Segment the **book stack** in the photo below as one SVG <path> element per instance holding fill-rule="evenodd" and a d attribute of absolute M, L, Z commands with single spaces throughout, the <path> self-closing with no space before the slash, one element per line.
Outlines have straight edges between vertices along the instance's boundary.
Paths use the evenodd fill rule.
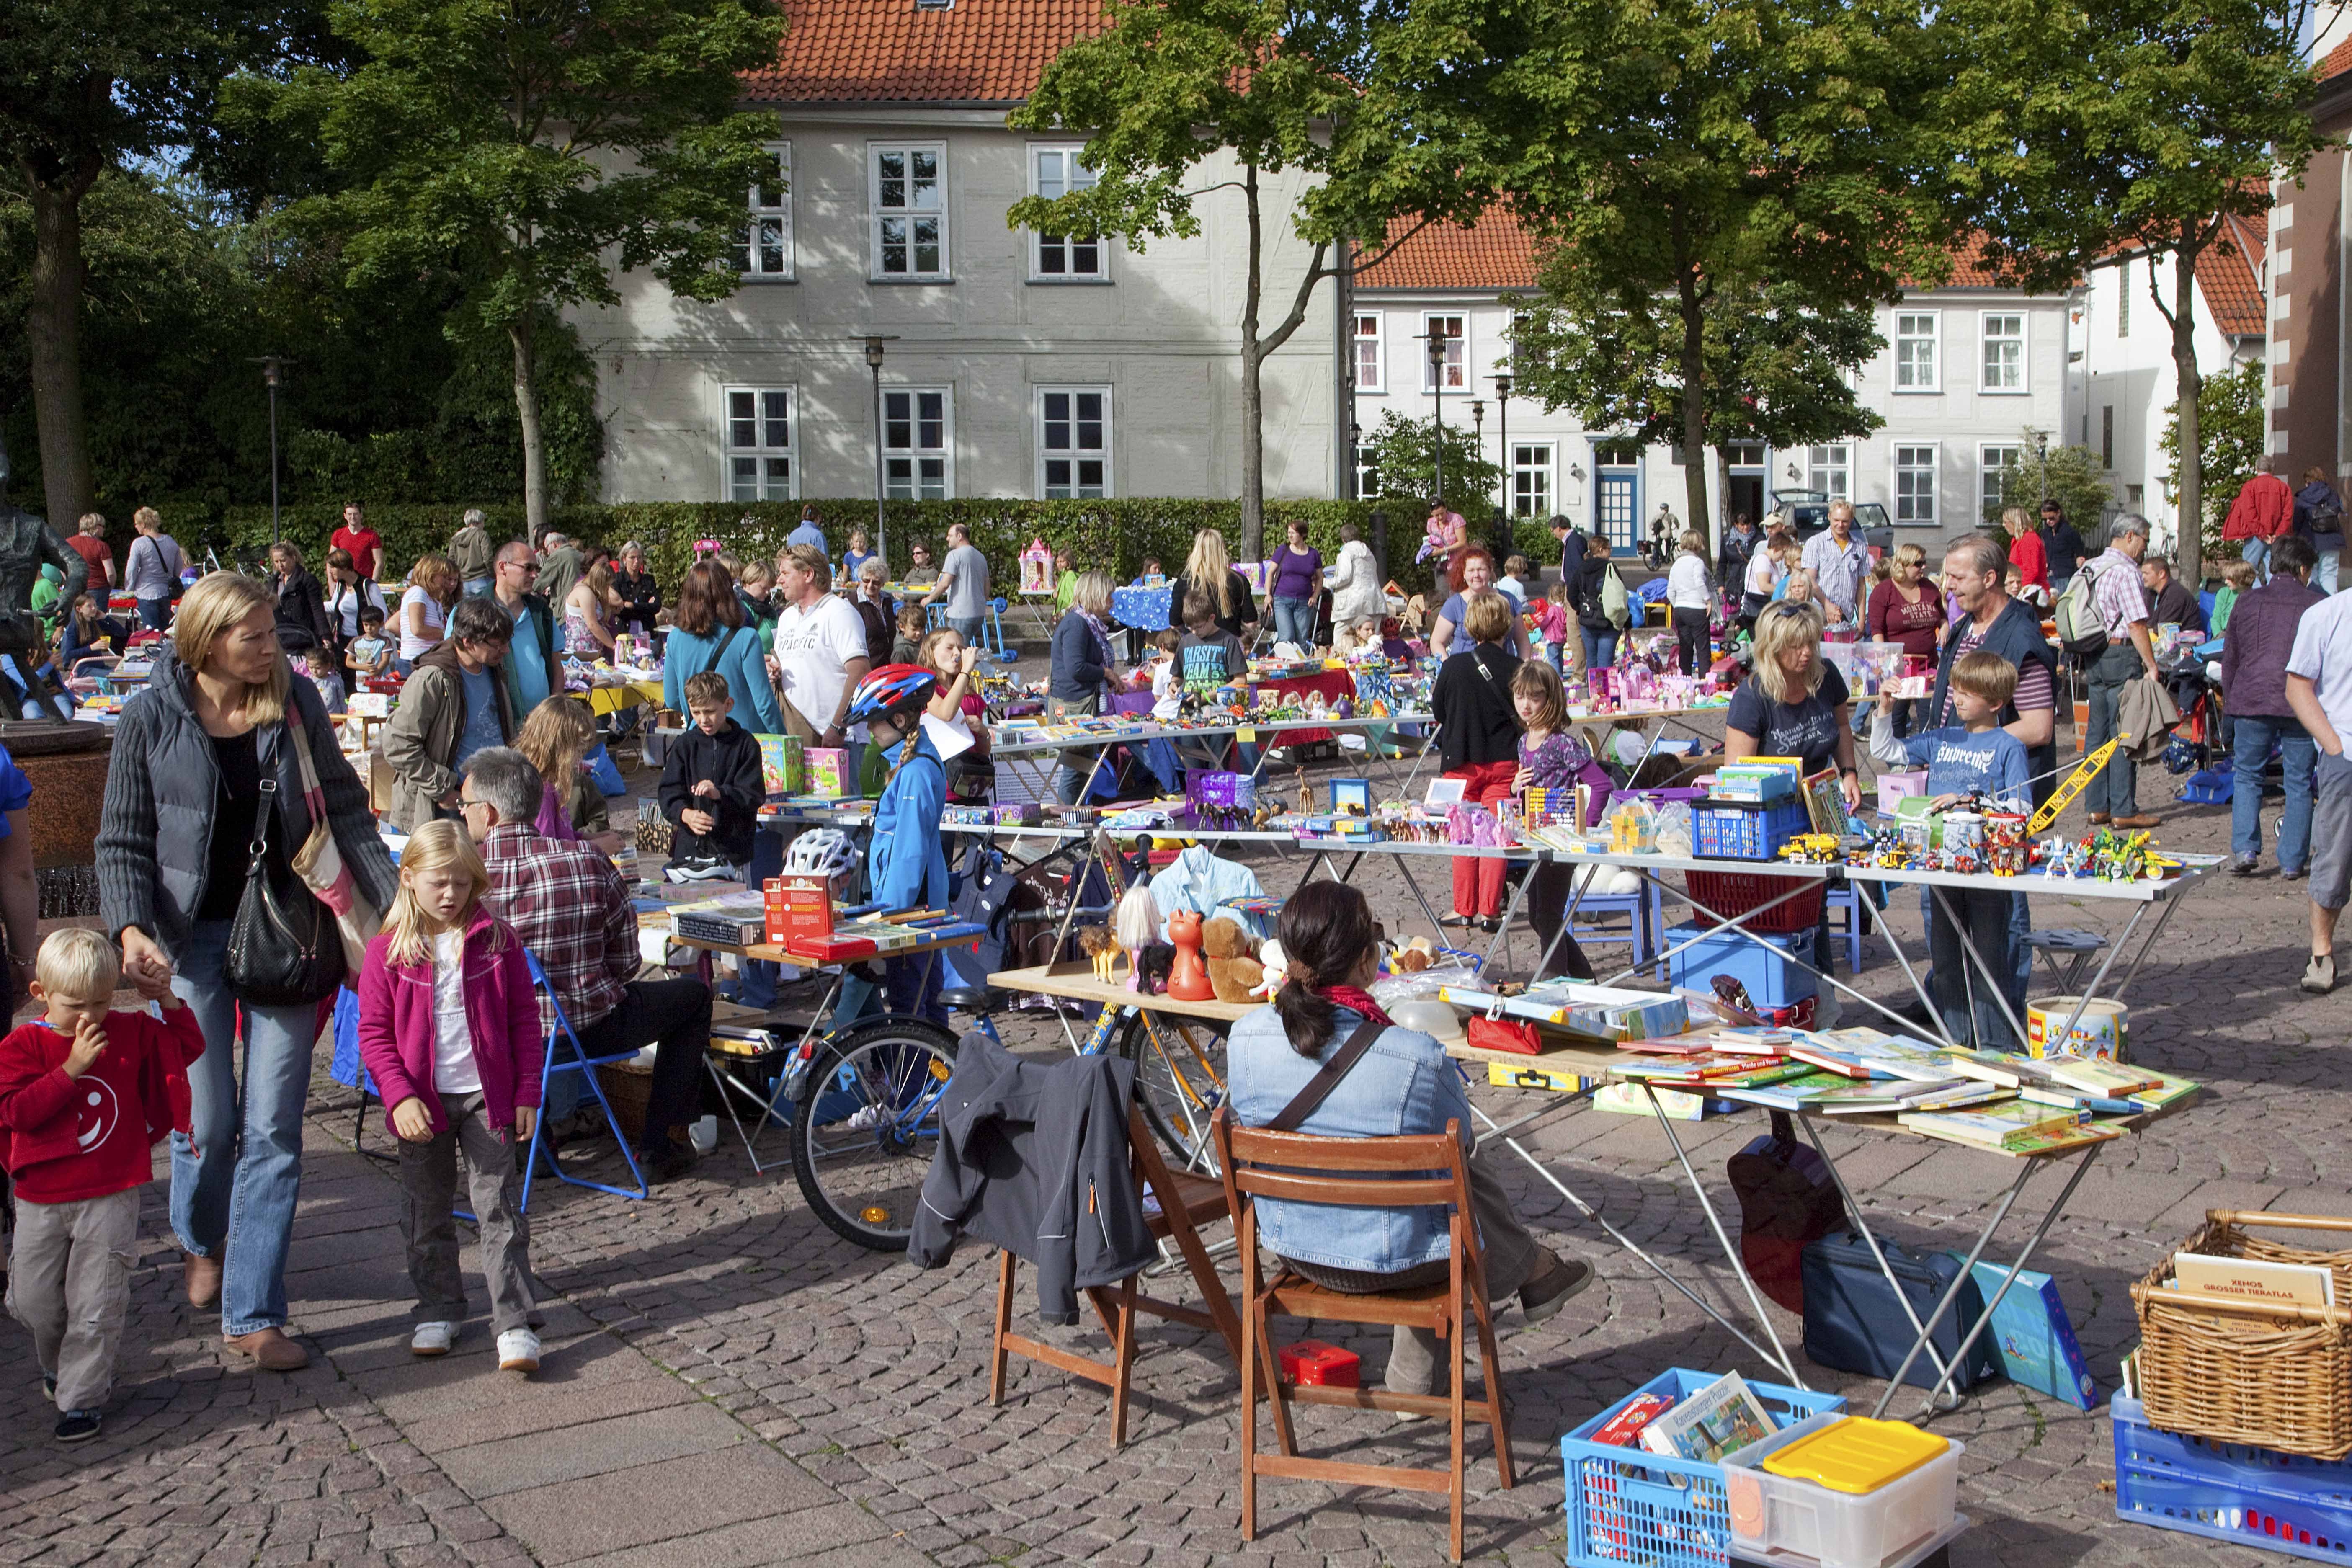
<path fill-rule="evenodd" d="M 2120 1129 L 2094 1123 L 2088 1111 L 2037 1104 L 2020 1099 L 1954 1110 L 1911 1110 L 1897 1115 L 1900 1125 L 1926 1135 L 2009 1155 L 2055 1152 L 2120 1136 Z"/>

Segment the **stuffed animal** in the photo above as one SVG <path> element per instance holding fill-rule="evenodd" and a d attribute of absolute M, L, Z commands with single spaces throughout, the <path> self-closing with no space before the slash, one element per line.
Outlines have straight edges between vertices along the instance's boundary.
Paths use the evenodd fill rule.
<path fill-rule="evenodd" d="M 1136 989 L 1139 994 L 1156 995 L 1165 994 L 1175 960 L 1175 948 L 1168 943 L 1154 942 L 1130 952 L 1130 962 L 1135 971 Z"/>
<path fill-rule="evenodd" d="M 1226 917 L 1208 921 L 1202 929 L 1202 941 L 1209 979 L 1217 1000 L 1231 1003 L 1248 1003 L 1265 976 L 1260 961 L 1249 953 L 1249 937 L 1240 923 Z"/>
<path fill-rule="evenodd" d="M 1262 943 L 1259 952 L 1262 977 L 1259 984 L 1252 989 L 1252 996 L 1265 996 L 1268 1001 L 1284 982 L 1286 975 L 1287 961 L 1278 941 L 1269 938 Z"/>
<path fill-rule="evenodd" d="M 1112 970 L 1118 951 L 1108 927 L 1086 927 L 1076 932 L 1080 949 L 1092 962 L 1095 978 L 1100 983 L 1110 984 L 1113 979 Z"/>
<path fill-rule="evenodd" d="M 1434 945 L 1425 937 L 1416 937 L 1393 952 L 1391 958 L 1391 973 L 1418 973 L 1430 967 L 1434 962 Z"/>

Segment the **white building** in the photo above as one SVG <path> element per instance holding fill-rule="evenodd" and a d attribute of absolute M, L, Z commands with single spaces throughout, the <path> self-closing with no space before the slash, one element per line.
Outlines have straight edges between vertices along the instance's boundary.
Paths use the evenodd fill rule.
<path fill-rule="evenodd" d="M 1241 195 L 1222 190 L 1198 203 L 1202 234 L 1130 253 L 1121 244 L 1044 238 L 1006 226 L 1012 202 L 1087 180 L 1075 139 L 1013 134 L 1003 122 L 1064 43 L 1099 24 L 1099 8 L 1082 0 L 785 0 L 790 22 L 776 68 L 747 78 L 747 101 L 775 115 L 778 177 L 748 193 L 742 288 L 715 306 L 678 300 L 646 274 L 623 277 L 621 304 L 572 318 L 596 366 L 608 437 L 603 491 L 607 500 L 788 500 L 874 494 L 877 416 L 865 338 L 881 338 L 882 452 L 891 497 L 1237 496 L 1240 490 L 1239 332 L 1247 257 Z M 1334 495 L 1343 458 L 1334 376 L 1337 288 L 1322 286 L 1304 327 L 1264 367 L 1267 495 Z M 1288 225 L 1296 175 L 1266 178 L 1266 315 L 1280 318 L 1310 255 Z M 1233 176 L 1213 159 L 1194 177 L 1205 188 Z"/>
<path fill-rule="evenodd" d="M 1888 346 L 1857 374 L 1862 402 L 1885 417 L 1885 426 L 1864 439 L 1781 451 L 1757 446 L 1727 447 L 1709 486 L 1719 517 L 1768 510 L 1774 489 L 1804 489 L 1885 506 L 1900 536 L 1935 542 L 1976 525 L 1985 505 L 2000 503 L 2011 467 L 2041 430 L 2056 442 L 2068 428 L 2070 294 L 2032 294 L 1998 284 L 1985 268 L 1962 259 L 1947 283 L 1878 309 L 1878 331 Z M 1584 528 L 1601 527 L 1623 552 L 1661 500 L 1685 514 L 1685 473 L 1668 446 L 1641 447 L 1517 396 L 1502 405 L 1492 378 L 1507 368 L 1510 309 L 1505 298 L 1536 293 L 1534 245 L 1507 212 L 1470 227 L 1431 226 L 1357 279 L 1350 307 L 1355 420 L 1369 433 L 1385 407 L 1426 419 L 1434 406 L 1424 342 L 1435 325 L 1465 345 L 1449 353 L 1444 404 L 1447 425 L 1472 437 L 1471 398 L 1485 402 L 1482 449 L 1502 467 L 1516 515 L 1565 514 Z"/>
<path fill-rule="evenodd" d="M 2173 261 L 2134 249 L 2116 252 L 2090 269 L 2078 316 L 2074 372 L 2081 384 L 2075 426 L 2065 433 L 2068 441 L 2097 450 L 2116 483 L 2115 499 L 2122 508 L 2148 517 L 2160 542 L 2178 537 L 2178 498 L 2161 441 L 2172 425 L 2178 388 L 2169 323 L 2154 301 L 2159 296 L 2169 307 L 2177 286 Z M 2201 256 L 2197 271 L 2193 329 L 2196 361 L 2209 378 L 2264 359 L 2267 332 L 2267 221 L 2225 217 L 2224 241 Z"/>

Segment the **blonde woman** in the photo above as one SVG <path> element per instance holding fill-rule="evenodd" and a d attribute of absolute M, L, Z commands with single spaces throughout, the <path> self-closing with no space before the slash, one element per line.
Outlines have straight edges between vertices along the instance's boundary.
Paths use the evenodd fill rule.
<path fill-rule="evenodd" d="M 1171 584 L 1171 605 L 1181 606 L 1189 591 L 1196 588 L 1209 596 L 1217 624 L 1221 630 L 1248 642 L 1259 619 L 1249 583 L 1233 569 L 1230 554 L 1223 536 L 1213 529 L 1203 529 L 1198 532 L 1182 573 Z"/>
<path fill-rule="evenodd" d="M 610 658 L 615 645 L 610 626 L 614 605 L 613 573 L 609 563 L 600 561 L 576 582 L 564 600 L 566 647 L 569 656 L 591 661 Z"/>
<path fill-rule="evenodd" d="M 444 637 L 447 606 L 455 602 L 461 584 L 455 567 L 446 556 L 429 552 L 419 557 L 410 573 L 398 611 L 399 648 L 395 664 L 404 677 L 412 672 L 416 660 L 440 643 Z"/>
<path fill-rule="evenodd" d="M 1726 762 L 1737 762 L 1754 755 L 1799 758 L 1807 776 L 1835 763 L 1847 809 L 1858 807 L 1860 797 L 1846 684 L 1840 672 L 1821 656 L 1825 620 L 1818 605 L 1786 600 L 1769 606 L 1759 616 L 1753 649 L 1754 671 L 1738 689 L 1726 716 Z"/>
<path fill-rule="evenodd" d="M 561 840 L 585 841 L 608 853 L 620 848 L 623 836 L 608 830 L 609 814 L 604 796 L 582 765 L 598 741 L 593 719 L 585 702 L 570 696 L 555 694 L 531 711 L 510 743 L 540 771 L 546 788 L 535 828 L 541 835 Z"/>
<path fill-rule="evenodd" d="M 528 1374 L 539 1369 L 539 1319 L 513 1147 L 532 1138 L 540 1108 L 544 1047 L 537 997 L 521 942 L 482 903 L 489 875 L 462 825 L 444 820 L 421 826 L 404 849 L 397 895 L 382 932 L 372 940 L 359 981 L 358 1048 L 385 1105 L 387 1127 L 400 1141 L 401 1222 L 416 1301 L 411 1349 L 420 1358 L 447 1354 L 467 1313 L 453 1207 L 461 1147 L 467 1168 L 501 1370 Z"/>
<path fill-rule="evenodd" d="M 105 930 L 119 936 L 128 976 L 169 977 L 203 1027 L 208 1049 L 189 1069 L 193 1134 L 173 1138 L 171 1224 L 186 1256 L 184 1283 L 194 1306 L 218 1304 L 228 1345 L 275 1372 L 306 1365 L 305 1349 L 288 1337 L 284 1272 L 299 1189 L 304 1111 L 320 1017 L 316 1005 L 245 1005 L 245 1052 L 234 1051 L 239 1005 L 223 978 L 229 933 L 257 833 L 288 854 L 306 842 L 314 826 L 289 723 L 299 722 L 319 781 L 329 829 L 361 896 L 377 910 L 391 906 L 398 881 L 362 786 L 337 744 L 314 686 L 294 679 L 274 634 L 275 597 L 268 584 L 236 574 L 212 573 L 189 590 L 152 683 L 126 703 L 115 734 L 95 851 Z M 263 779 L 274 783 L 276 810 L 259 824 Z"/>
<path fill-rule="evenodd" d="M 1669 570 L 1667 596 L 1672 624 L 1676 634 L 1680 671 L 1686 676 L 1696 675 L 1701 665 L 1712 662 L 1710 626 L 1715 588 L 1704 535 L 1694 530 L 1685 530 L 1680 536 L 1677 553 Z"/>

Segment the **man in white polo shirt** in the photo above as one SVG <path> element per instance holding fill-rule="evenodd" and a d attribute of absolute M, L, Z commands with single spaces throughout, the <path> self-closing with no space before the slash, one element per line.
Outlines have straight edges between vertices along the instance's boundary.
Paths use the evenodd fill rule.
<path fill-rule="evenodd" d="M 2337 919 L 2352 890 L 2352 759 L 2345 753 L 2345 737 L 2352 732 L 2352 594 L 2337 594 L 2310 607 L 2301 616 L 2286 667 L 2285 693 L 2288 705 L 2317 744 L 2310 875 L 2311 958 L 2300 984 L 2305 991 L 2323 994 L 2334 989 L 2336 978 L 2333 945 Z"/>

